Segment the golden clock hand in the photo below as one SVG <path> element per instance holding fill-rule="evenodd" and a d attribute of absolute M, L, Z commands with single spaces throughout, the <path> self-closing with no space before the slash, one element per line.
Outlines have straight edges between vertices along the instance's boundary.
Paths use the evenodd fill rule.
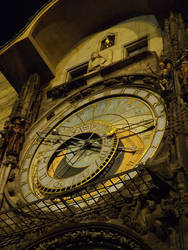
<path fill-rule="evenodd" d="M 89 137 L 89 138 L 85 140 L 85 144 L 77 151 L 79 151 L 83 150 L 78 157 L 79 158 L 76 158 L 74 162 L 71 162 L 72 167 L 83 155 L 86 151 L 86 150 L 90 149 L 90 145 L 92 144 L 89 143 L 89 139 L 91 139 L 94 133 L 92 133 Z M 68 173 L 69 170 L 70 172 L 71 166 L 69 166 L 69 167 L 64 173 L 64 174 Z M 72 160 L 74 157 L 74 156 L 70 159 Z"/>
<path fill-rule="evenodd" d="M 155 120 L 151 119 L 147 119 L 149 120 L 145 120 L 137 123 L 131 124 L 121 128 L 117 128 L 113 127 L 106 133 L 106 136 L 111 136 L 116 133 L 116 134 L 118 133 L 122 133 L 126 131 L 130 131 L 132 129 L 138 128 L 138 127 L 147 125 L 153 122 Z"/>
<path fill-rule="evenodd" d="M 45 137 L 41 137 L 39 133 L 37 131 L 36 133 L 38 136 L 40 140 L 41 138 L 42 142 L 40 143 L 46 143 L 43 145 L 47 145 L 52 144 L 54 145 L 61 142 L 63 143 L 66 141 L 61 138 L 53 139 L 48 139 Z M 71 138 L 78 141 L 84 141 L 85 143 L 85 139 L 79 138 L 78 139 L 75 135 L 74 137 L 64 134 L 58 134 L 58 136 L 62 136 L 64 137 Z"/>
<path fill-rule="evenodd" d="M 131 153 L 135 153 L 136 152 L 135 148 L 136 150 L 136 147 L 129 147 L 131 148 L 127 147 L 118 147 L 117 150 L 120 151 Z M 101 147 L 93 145 L 91 145 L 90 150 L 99 149 L 101 149 Z M 99 152 L 101 151 L 96 151 Z"/>
<path fill-rule="evenodd" d="M 144 133 L 154 129 L 156 127 L 153 125 L 149 127 L 144 130 L 140 131 L 136 133 L 135 133 L 125 136 L 118 138 L 121 139 L 126 138 L 137 135 L 138 134 Z"/>
<path fill-rule="evenodd" d="M 122 148 L 123 149 L 117 148 L 117 151 L 120 151 L 128 153 L 134 153 L 132 154 L 136 153 L 136 150 L 134 150 L 130 151 Z"/>
<path fill-rule="evenodd" d="M 68 173 L 72 167 L 85 152 L 86 150 L 87 149 L 83 150 L 77 159 L 73 162 L 70 161 L 72 166 L 71 166 L 67 164 L 63 167 L 61 172 L 60 173 L 62 173 L 62 170 L 63 172 L 63 177 L 62 175 L 62 174 L 61 175 L 63 178 L 64 175 Z M 75 156 L 75 155 L 70 159 L 72 160 Z M 79 152 L 81 150 L 80 148 Z"/>
<path fill-rule="evenodd" d="M 58 157 L 65 156 L 65 155 L 73 153 L 80 151 L 80 149 L 76 150 L 62 154 L 55 156 Z M 62 150 L 61 149 L 61 151 L 62 151 Z"/>
<path fill-rule="evenodd" d="M 118 149 L 127 150 L 135 150 L 136 149 L 136 145 L 135 147 L 120 147 L 119 145 Z"/>
<path fill-rule="evenodd" d="M 88 149 L 92 150 L 98 152 L 100 152 L 101 147 L 99 146 L 94 145 L 90 145 Z M 97 149 L 98 150 L 96 150 L 96 149 Z M 95 149 L 95 150 L 94 150 L 94 149 Z"/>
<path fill-rule="evenodd" d="M 71 159 L 66 158 L 68 159 L 72 166 L 78 161 L 78 160 L 85 152 L 86 151 L 88 146 L 87 145 L 89 139 L 91 139 L 94 133 L 92 133 L 89 137 L 88 139 L 81 139 L 85 142 L 83 146 L 83 143 L 80 148 L 78 150 L 72 151 L 70 148 L 69 146 L 69 150 L 71 150 L 71 152 L 68 153 L 73 153 L 73 155 Z M 71 169 L 71 165 L 70 167 L 67 163 L 62 169 L 62 171 L 60 171 L 61 176 L 62 176 L 62 172 L 63 170 L 63 175 L 64 175 Z M 81 151 L 82 150 L 83 150 L 76 160 L 73 163 L 72 160 L 75 156 L 75 152 Z M 68 169 L 65 169 L 66 168 Z"/>
<path fill-rule="evenodd" d="M 148 125 L 149 124 L 153 122 L 155 120 L 151 119 L 147 119 L 149 120 L 146 120 L 136 123 L 128 125 L 122 128 L 116 129 L 116 131 L 123 130 L 122 132 L 126 131 L 124 129 L 128 128 L 128 130 L 139 127 L 140 126 Z M 121 133 L 120 131 L 119 133 Z"/>
<path fill-rule="evenodd" d="M 68 165 L 69 161 L 72 166 L 75 162 L 76 161 L 72 162 L 72 160 L 75 156 L 74 152 L 72 151 L 69 153 L 73 153 L 73 157 L 72 155 L 71 159 L 66 158 L 68 159 L 66 159 L 68 162 L 67 164 L 60 169 L 59 174 L 61 178 L 70 170 L 71 166 L 69 164 Z M 82 149 L 77 150 L 79 151 Z"/>

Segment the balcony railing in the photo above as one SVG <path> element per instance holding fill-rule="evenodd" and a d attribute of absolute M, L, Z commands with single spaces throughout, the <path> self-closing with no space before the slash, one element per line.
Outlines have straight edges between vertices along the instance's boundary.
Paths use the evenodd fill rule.
<path fill-rule="evenodd" d="M 43 199 L 6 211 L 0 213 L 0 247 L 18 242 L 22 238 L 29 232 L 34 232 L 50 225 L 58 223 L 64 224 L 76 220 L 85 220 L 91 218 L 92 215 L 96 213 L 102 215 L 106 213 L 110 207 L 115 207 L 117 208 L 122 206 L 125 199 L 129 197 L 135 198 L 148 192 L 152 186 L 151 177 L 147 170 L 140 167 L 128 171 L 95 181 L 84 186 L 84 187 L 75 189 L 74 191 L 61 193 L 60 195 L 53 195 Z"/>

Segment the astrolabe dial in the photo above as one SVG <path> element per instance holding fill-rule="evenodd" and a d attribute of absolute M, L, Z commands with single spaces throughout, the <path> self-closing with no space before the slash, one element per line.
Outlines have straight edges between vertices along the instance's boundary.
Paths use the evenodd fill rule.
<path fill-rule="evenodd" d="M 20 185 L 24 198 L 28 201 L 32 201 L 38 198 L 46 195 L 60 193 L 63 191 L 72 190 L 98 178 L 114 175 L 136 167 L 140 163 L 144 163 L 150 158 L 154 156 L 160 145 L 164 134 L 166 123 L 166 118 L 164 102 L 160 96 L 150 90 L 133 87 L 110 89 L 96 93 L 75 103 L 63 102 L 52 109 L 56 116 L 47 123 L 41 119 L 36 127 L 35 135 L 33 141 L 26 142 L 26 146 L 27 150 L 22 158 L 21 177 Z M 34 132 L 32 129 L 32 136 Z"/>
<path fill-rule="evenodd" d="M 92 121 L 87 121 L 69 129 L 66 129 L 66 134 L 65 132 L 60 134 L 56 129 L 56 134 L 61 140 L 60 147 L 56 149 L 54 154 L 52 155 L 50 159 L 47 167 L 40 165 L 38 169 L 37 176 L 37 182 L 36 184 L 41 191 L 45 191 L 48 187 L 48 192 L 61 191 L 69 189 L 71 183 L 71 188 L 73 188 L 84 184 L 92 179 L 104 169 L 112 160 L 116 152 L 118 145 L 118 140 L 115 134 L 113 136 L 107 137 L 106 134 L 112 127 L 110 123 L 98 120 Z M 46 187 L 46 182 L 49 184 Z"/>

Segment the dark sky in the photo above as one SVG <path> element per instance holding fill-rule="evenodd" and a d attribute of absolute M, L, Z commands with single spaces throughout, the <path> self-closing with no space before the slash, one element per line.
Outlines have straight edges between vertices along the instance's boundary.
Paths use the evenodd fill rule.
<path fill-rule="evenodd" d="M 36 14 L 37 11 L 44 5 L 49 2 L 51 1 L 49 0 L 5 0 L 1 2 L 0 11 L 0 46 L 4 45 L 7 42 L 15 36 L 28 22 L 31 17 Z"/>
<path fill-rule="evenodd" d="M 0 13 L 0 47 L 4 45 L 12 39 L 29 21 L 32 16 L 36 14 L 36 13 L 40 8 L 52 0 L 1 0 Z M 188 0 L 170 0 L 170 1 L 174 2 L 174 11 L 180 11 L 180 9 L 184 16 L 184 20 L 188 21 Z M 100 0 L 103 1 L 108 1 L 106 0 Z M 154 1 L 158 1 L 156 0 L 151 0 Z M 137 0 L 140 1 L 142 0 Z"/>

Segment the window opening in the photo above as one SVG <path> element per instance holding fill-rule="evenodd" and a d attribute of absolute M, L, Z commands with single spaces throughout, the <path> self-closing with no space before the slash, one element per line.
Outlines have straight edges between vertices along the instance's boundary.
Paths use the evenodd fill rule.
<path fill-rule="evenodd" d="M 147 37 L 143 37 L 145 38 L 142 38 L 125 46 L 126 51 L 127 49 L 128 56 L 132 56 L 140 53 L 147 50 L 148 48 L 148 41 Z"/>
<path fill-rule="evenodd" d="M 99 50 L 103 50 L 112 46 L 115 44 L 115 35 L 108 35 L 103 41 L 102 39 L 101 45 L 101 49 Z"/>
<path fill-rule="evenodd" d="M 76 79 L 77 78 L 82 76 L 87 73 L 88 69 L 88 62 L 84 63 L 73 68 L 69 70 L 68 69 L 69 77 L 69 81 L 72 80 Z"/>

